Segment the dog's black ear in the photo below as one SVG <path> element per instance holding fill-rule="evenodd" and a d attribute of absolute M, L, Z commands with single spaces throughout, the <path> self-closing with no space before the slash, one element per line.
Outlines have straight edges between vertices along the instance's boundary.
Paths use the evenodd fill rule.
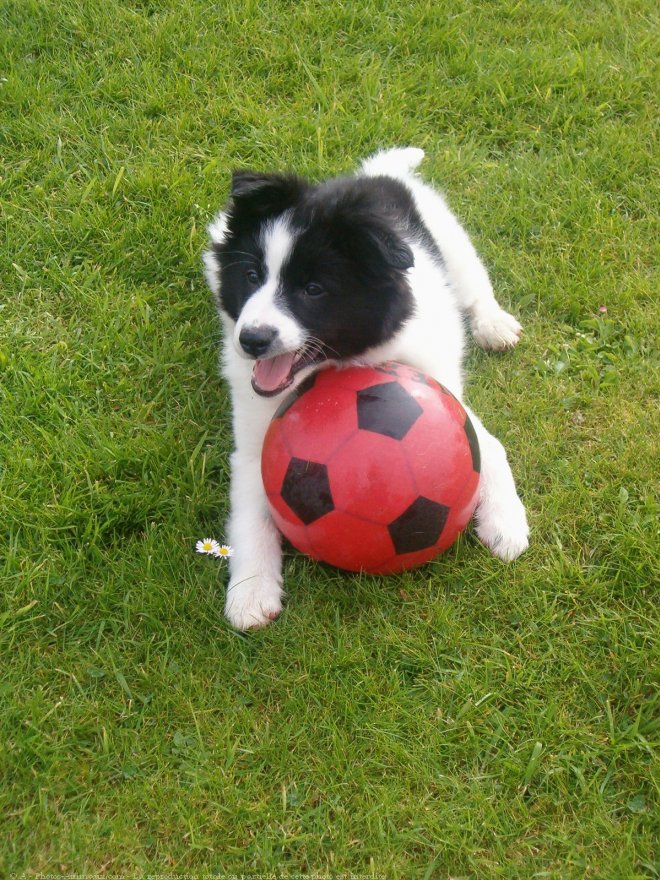
<path fill-rule="evenodd" d="M 378 275 L 385 268 L 402 272 L 414 266 L 414 256 L 411 249 L 401 236 L 394 225 L 385 217 L 371 211 L 349 210 L 343 209 L 335 213 L 332 223 L 334 239 L 341 249 L 360 265 L 361 270 L 373 275 Z"/>
<path fill-rule="evenodd" d="M 397 225 L 396 218 L 386 211 L 373 192 L 358 183 L 340 193 L 338 198 L 321 207 L 331 231 L 332 238 L 337 246 L 359 264 L 362 270 L 376 275 L 386 269 L 404 272 L 415 264 L 412 250 L 403 237 Z"/>
<path fill-rule="evenodd" d="M 238 170 L 233 173 L 230 195 L 234 204 L 235 211 L 248 211 L 261 217 L 277 214 L 291 207 L 297 202 L 307 185 L 304 180 L 294 175 L 275 173 L 262 173 L 250 170 Z"/>
<path fill-rule="evenodd" d="M 235 170 L 232 174 L 231 197 L 238 198 L 278 184 L 280 175 L 262 173 L 246 169 Z"/>
<path fill-rule="evenodd" d="M 412 250 L 399 234 L 386 225 L 378 223 L 367 224 L 364 229 L 364 234 L 376 248 L 381 258 L 392 268 L 404 271 L 414 266 L 414 256 Z"/>

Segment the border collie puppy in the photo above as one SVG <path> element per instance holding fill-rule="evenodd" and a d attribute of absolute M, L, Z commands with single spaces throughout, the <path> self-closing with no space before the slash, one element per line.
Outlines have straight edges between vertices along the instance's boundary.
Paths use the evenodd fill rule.
<path fill-rule="evenodd" d="M 215 296 L 223 326 L 222 371 L 231 389 L 235 450 L 232 455 L 228 539 L 234 549 L 224 612 L 237 629 L 261 628 L 280 615 L 283 600 L 281 538 L 269 514 L 260 471 L 261 446 L 268 424 L 283 396 L 313 371 L 331 364 L 376 364 L 389 360 L 400 361 L 431 375 L 463 399 L 462 359 L 464 343 L 464 315 L 479 346 L 500 351 L 517 344 L 520 324 L 497 304 L 488 275 L 468 237 L 439 194 L 413 173 L 425 154 L 419 148 L 384 150 L 363 162 L 356 175 L 313 185 L 294 175 L 240 171 L 233 174 L 230 202 L 209 226 L 210 245 L 204 256 L 206 279 Z M 482 542 L 501 560 L 514 560 L 528 545 L 528 524 L 503 447 L 466 406 L 478 436 L 482 465 L 475 529 Z"/>

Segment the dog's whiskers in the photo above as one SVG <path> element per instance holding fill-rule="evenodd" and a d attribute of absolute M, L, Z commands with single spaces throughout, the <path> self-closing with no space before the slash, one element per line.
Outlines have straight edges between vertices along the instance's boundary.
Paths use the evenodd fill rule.
<path fill-rule="evenodd" d="M 238 260 L 224 266 L 223 269 L 227 270 L 236 266 L 243 265 L 253 265 L 253 261 L 247 260 Z"/>
<path fill-rule="evenodd" d="M 233 249 L 229 250 L 224 250 L 223 253 L 227 255 L 238 254 L 249 257 L 253 263 L 255 260 L 255 255 L 249 252 L 237 249 Z"/>
<path fill-rule="evenodd" d="M 307 354 L 313 354 L 324 355 L 328 352 L 335 355 L 339 358 L 340 356 L 337 351 L 316 337 L 310 336 L 305 341 L 301 351 Z"/>

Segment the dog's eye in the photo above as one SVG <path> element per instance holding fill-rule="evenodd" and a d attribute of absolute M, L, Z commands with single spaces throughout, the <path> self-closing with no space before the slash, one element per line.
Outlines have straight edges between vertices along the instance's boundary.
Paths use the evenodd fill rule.
<path fill-rule="evenodd" d="M 246 277 L 250 284 L 257 285 L 259 282 L 259 275 L 257 271 L 253 269 L 246 270 Z"/>
<path fill-rule="evenodd" d="M 310 297 L 317 297 L 321 296 L 324 292 L 323 288 L 319 284 L 315 283 L 309 283 L 305 288 L 305 294 Z"/>

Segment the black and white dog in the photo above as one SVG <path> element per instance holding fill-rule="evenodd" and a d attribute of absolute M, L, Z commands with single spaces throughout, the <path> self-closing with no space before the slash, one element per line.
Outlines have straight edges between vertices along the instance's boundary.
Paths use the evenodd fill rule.
<path fill-rule="evenodd" d="M 235 446 L 231 461 L 231 510 L 227 537 L 234 549 L 225 611 L 230 622 L 240 630 L 264 626 L 280 614 L 283 598 L 280 536 L 269 515 L 260 473 L 261 448 L 266 428 L 283 395 L 311 372 L 330 364 L 372 364 L 390 360 L 406 363 L 433 376 L 461 399 L 464 387 L 461 366 L 464 343 L 463 314 L 479 346 L 501 350 L 517 344 L 521 325 L 497 304 L 488 275 L 468 237 L 439 194 L 425 184 L 413 173 L 425 154 L 418 148 L 383 150 L 364 162 L 356 175 L 313 185 L 294 175 L 235 172 L 229 203 L 209 227 L 210 246 L 204 255 L 206 277 L 216 299 L 224 330 L 222 369 L 231 389 Z M 502 560 L 514 560 L 528 545 L 528 526 L 504 449 L 468 409 L 479 439 L 482 463 L 476 529 L 479 538 Z"/>

